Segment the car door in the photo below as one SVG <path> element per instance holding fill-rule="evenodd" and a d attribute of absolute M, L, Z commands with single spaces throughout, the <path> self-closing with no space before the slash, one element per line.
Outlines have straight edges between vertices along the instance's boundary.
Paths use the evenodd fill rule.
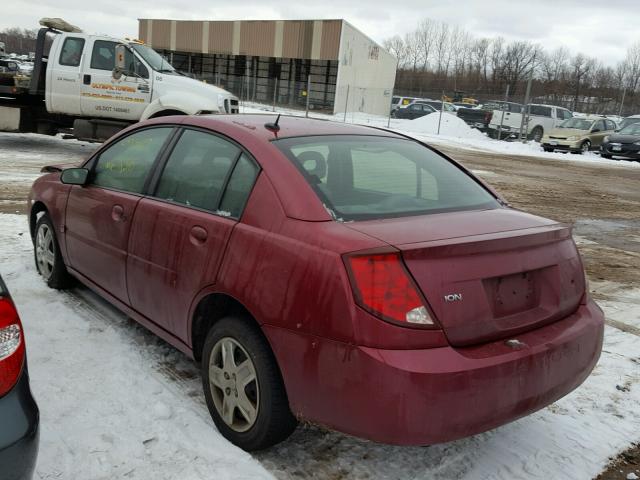
<path fill-rule="evenodd" d="M 131 120 L 139 120 L 151 100 L 152 85 L 149 70 L 143 63 L 131 50 L 127 49 L 125 55 L 125 62 L 128 71 L 118 79 L 114 79 L 112 73 L 115 66 L 115 50 L 118 42 L 102 39 L 92 39 L 86 50 L 91 52 L 83 70 L 81 90 L 81 106 L 82 114 L 89 116 L 115 118 Z"/>
<path fill-rule="evenodd" d="M 423 105 L 421 104 L 412 104 L 408 107 L 409 109 L 409 118 L 412 119 L 418 118 L 424 115 L 423 109 Z"/>
<path fill-rule="evenodd" d="M 131 223 L 137 206 L 141 199 L 154 162 L 173 131 L 173 127 L 163 126 L 138 130 L 117 140 L 98 153 L 88 166 L 91 170 L 89 183 L 85 186 L 72 186 L 68 196 L 65 219 L 65 238 L 70 267 L 124 303 L 129 304 L 126 286 L 126 259 Z"/>
<path fill-rule="evenodd" d="M 607 130 L 605 120 L 597 120 L 594 124 L 591 130 L 590 139 L 592 147 L 597 147 L 601 145 L 603 138 L 607 135 L 611 133 L 611 132 Z"/>
<path fill-rule="evenodd" d="M 82 37 L 69 35 L 59 38 L 62 43 L 60 49 L 49 58 L 47 69 L 47 82 L 46 92 L 48 109 L 52 113 L 63 113 L 69 115 L 81 115 L 81 101 L 82 65 L 85 54 L 86 40 Z"/>
<path fill-rule="evenodd" d="M 140 201 L 135 214 L 129 247 L 127 266 L 127 285 L 133 308 L 183 341 L 187 342 L 188 314 L 193 299 L 204 287 L 215 283 L 228 239 L 241 214 L 247 197 L 259 170 L 256 164 L 237 144 L 210 132 L 186 128 L 177 140 L 155 184 L 153 195 Z"/>

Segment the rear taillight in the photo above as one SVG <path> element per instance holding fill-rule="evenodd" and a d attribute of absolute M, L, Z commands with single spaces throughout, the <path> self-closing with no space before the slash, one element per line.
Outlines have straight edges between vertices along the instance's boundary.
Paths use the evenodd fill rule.
<path fill-rule="evenodd" d="M 18 314 L 11 300 L 6 297 L 0 297 L 0 397 L 7 393 L 16 383 L 20 375 L 24 361 L 25 353 L 24 341 L 22 332 L 22 328 Z"/>
<path fill-rule="evenodd" d="M 424 301 L 397 252 L 362 255 L 352 255 L 345 257 L 356 301 L 360 306 L 374 315 L 385 320 L 412 326 L 434 327 L 434 322 L 427 309 Z"/>

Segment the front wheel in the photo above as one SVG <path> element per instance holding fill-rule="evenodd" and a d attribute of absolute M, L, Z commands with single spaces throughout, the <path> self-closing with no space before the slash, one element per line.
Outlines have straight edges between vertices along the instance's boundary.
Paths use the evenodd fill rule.
<path fill-rule="evenodd" d="M 580 149 L 580 153 L 584 154 L 589 152 L 591 148 L 591 143 L 589 140 L 585 140 L 582 144 Z"/>
<path fill-rule="evenodd" d="M 290 410 L 286 393 L 279 369 L 274 356 L 260 329 L 252 323 L 250 319 L 235 317 L 226 317 L 215 323 L 209 332 L 205 341 L 202 358 L 202 379 L 206 402 L 213 420 L 221 434 L 234 444 L 247 451 L 253 451 L 267 448 L 284 440 L 295 430 L 297 422 Z"/>
<path fill-rule="evenodd" d="M 57 289 L 65 289 L 72 285 L 72 279 L 67 270 L 62 257 L 55 233 L 55 229 L 47 213 L 44 213 L 39 219 L 36 224 L 34 242 L 34 254 L 36 267 L 38 272 L 43 278 L 49 287 Z"/>

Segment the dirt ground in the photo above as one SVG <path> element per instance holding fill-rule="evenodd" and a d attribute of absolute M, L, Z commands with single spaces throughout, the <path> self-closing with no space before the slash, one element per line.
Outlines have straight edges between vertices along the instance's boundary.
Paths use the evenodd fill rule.
<path fill-rule="evenodd" d="M 536 214 L 574 225 L 574 233 L 584 259 L 587 271 L 592 282 L 605 281 L 632 286 L 640 286 L 640 168 L 570 161 L 565 162 L 551 161 L 534 157 L 510 156 L 457 149 L 440 148 L 446 153 L 467 166 L 489 183 L 515 207 Z"/>

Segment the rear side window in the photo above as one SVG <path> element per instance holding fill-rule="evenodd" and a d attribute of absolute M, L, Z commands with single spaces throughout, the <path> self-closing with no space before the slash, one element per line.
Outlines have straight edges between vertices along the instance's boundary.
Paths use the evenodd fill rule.
<path fill-rule="evenodd" d="M 244 153 L 239 159 L 234 169 L 224 193 L 220 206 L 221 213 L 236 218 L 240 217 L 259 172 L 258 166 Z"/>
<path fill-rule="evenodd" d="M 67 37 L 64 42 L 62 48 L 59 60 L 60 65 L 77 67 L 80 63 L 84 46 L 85 40 L 81 38 Z"/>
<path fill-rule="evenodd" d="M 240 148 L 230 142 L 215 135 L 195 130 L 185 130 L 174 148 L 161 176 L 155 195 L 158 198 L 210 211 L 215 212 L 223 192 L 224 184 L 240 153 Z"/>
<path fill-rule="evenodd" d="M 530 108 L 530 114 L 533 115 L 548 117 L 550 118 L 552 115 L 552 108 L 550 107 L 536 105 L 532 105 L 528 108 Z"/>
<path fill-rule="evenodd" d="M 298 168 L 317 194 L 320 200 L 331 212 L 335 218 L 346 220 L 362 220 L 463 210 L 497 208 L 499 204 L 496 199 L 475 180 L 445 158 L 414 141 L 386 137 L 342 135 L 342 136 L 302 137 L 285 139 L 274 142 Z"/>
<path fill-rule="evenodd" d="M 100 154 L 93 171 L 93 184 L 97 186 L 119 190 L 131 193 L 143 193 L 145 181 L 162 147 L 173 127 L 162 127 L 142 130 L 127 136 L 117 141 Z"/>

